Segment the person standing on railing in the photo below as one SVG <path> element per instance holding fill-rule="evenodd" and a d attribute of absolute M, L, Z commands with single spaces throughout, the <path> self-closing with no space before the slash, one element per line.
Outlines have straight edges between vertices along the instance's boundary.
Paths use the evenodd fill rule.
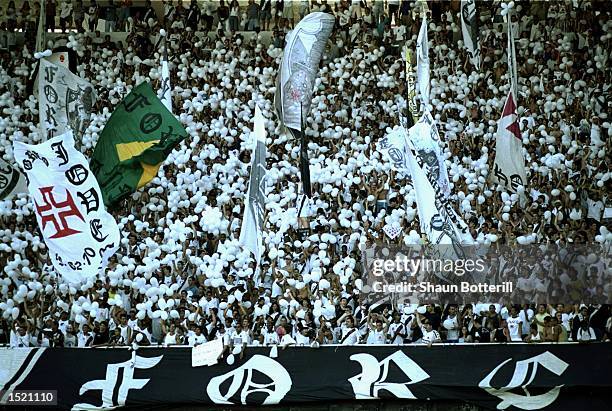
<path fill-rule="evenodd" d="M 198 5 L 196 0 L 192 0 L 189 8 L 186 14 L 186 22 L 188 28 L 189 26 L 193 32 L 198 31 L 200 18 L 200 9 Z"/>
<path fill-rule="evenodd" d="M 130 31 L 127 27 L 129 17 L 131 16 L 131 8 L 133 4 L 131 0 L 122 0 L 119 5 L 118 15 L 117 22 L 117 31 L 123 32 L 124 31 Z"/>
<path fill-rule="evenodd" d="M 54 0 L 47 0 L 45 11 L 46 19 L 46 24 L 45 26 L 47 31 L 55 32 L 55 17 L 57 13 L 57 2 Z"/>
<path fill-rule="evenodd" d="M 75 26 L 78 32 L 83 32 L 84 30 L 83 26 L 84 18 L 84 11 L 85 11 L 82 0 L 77 0 L 74 5 L 72 14 L 74 21 Z"/>
<path fill-rule="evenodd" d="M 237 0 L 232 0 L 229 6 L 229 17 L 228 21 L 229 27 L 230 32 L 236 33 L 239 29 L 240 6 Z"/>
<path fill-rule="evenodd" d="M 17 22 L 17 10 L 14 1 L 10 1 L 7 7 L 6 12 L 6 18 L 7 26 L 6 26 L 8 31 L 11 32 L 16 30 Z"/>
<path fill-rule="evenodd" d="M 269 27 L 272 16 L 271 14 L 272 10 L 272 0 L 261 0 L 260 5 L 260 26 L 263 31 L 268 31 Z"/>
<path fill-rule="evenodd" d="M 247 21 L 245 29 L 248 31 L 259 31 L 259 22 L 260 6 L 253 0 L 249 0 L 247 11 Z"/>
<path fill-rule="evenodd" d="M 72 25 L 72 16 L 73 6 L 71 2 L 66 1 L 61 3 L 60 8 L 60 26 L 63 34 L 65 33 L 67 28 L 70 29 Z"/>
<path fill-rule="evenodd" d="M 92 0 L 89 6 L 88 11 L 88 23 L 89 31 L 92 32 L 95 30 L 98 19 L 99 8 L 95 0 Z"/>

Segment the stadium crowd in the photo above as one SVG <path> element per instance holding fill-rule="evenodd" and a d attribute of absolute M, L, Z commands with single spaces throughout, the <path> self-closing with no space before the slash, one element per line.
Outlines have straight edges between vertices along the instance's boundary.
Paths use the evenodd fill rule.
<path fill-rule="evenodd" d="M 561 277 L 554 287 L 567 290 L 552 297 L 545 286 L 517 306 L 487 301 L 463 305 L 379 306 L 372 311 L 359 293 L 363 268 L 359 245 L 373 243 L 414 244 L 422 242 L 411 179 L 393 173 L 375 143 L 398 124 L 398 111 L 406 111 L 406 86 L 401 51 L 404 42 L 414 49 L 420 21 L 419 4 L 412 1 L 303 3 L 296 15 L 278 11 L 283 2 L 262 1 L 258 8 L 252 0 L 237 11 L 223 1 L 190 17 L 191 5 L 167 6 L 165 18 L 153 18 L 151 12 L 122 13 L 114 29 L 131 31 L 124 45 L 76 31 L 47 46 L 67 45 L 79 55 L 78 74 L 95 85 L 98 97 L 91 123 L 83 139 L 83 151 L 89 156 L 108 117 L 133 86 L 146 80 L 159 87 L 159 29 L 165 27 L 169 34 L 174 112 L 190 135 L 169 157 L 154 181 L 111 210 L 122 232 L 122 246 L 99 278 L 81 285 L 64 284 L 52 267 L 30 202 L 25 194 L 0 202 L 0 343 L 12 346 L 195 345 L 221 337 L 226 345 L 397 344 L 416 342 L 609 341 L 612 336 L 610 305 L 574 303 L 581 300 L 571 290 L 611 297 L 608 265 L 597 264 L 582 278 Z M 609 185 L 610 101 L 610 71 L 607 64 L 612 32 L 609 9 L 599 10 L 587 1 L 558 3 L 518 2 L 514 5 L 519 83 L 518 110 L 529 184 L 525 189 L 525 203 L 488 180 L 494 157 L 496 127 L 508 88 L 501 2 L 479 3 L 482 66 L 476 72 L 463 47 L 457 2 L 429 2 L 429 30 L 432 83 L 430 108 L 438 124 L 452 186 L 452 204 L 468 225 L 475 241 L 486 246 L 528 244 L 611 244 L 605 213 Z M 274 86 L 285 34 L 304 12 L 317 10 L 332 12 L 338 19 L 321 67 L 306 130 L 314 195 L 309 236 L 299 236 L 295 204 L 299 185 L 299 143 L 281 130 L 273 109 Z M 39 142 L 36 98 L 25 91 L 33 65 L 34 18 L 26 18 L 23 4 L 20 14 L 9 4 L 6 28 L 25 27 L 27 46 L 2 52 L 0 71 L 0 154 L 10 162 L 13 141 Z M 268 158 L 265 250 L 257 278 L 253 256 L 238 243 L 253 144 L 250 137 L 255 103 L 266 117 Z M 64 18 L 67 28 L 74 21 L 86 21 L 83 2 L 78 1 Z M 272 44 L 265 44 L 261 33 L 249 39 L 239 29 L 273 28 Z M 383 231 L 384 225 L 396 225 L 402 232 L 393 240 Z M 115 2 L 120 12 L 132 2 Z M 214 29 L 216 34 L 202 37 L 199 32 Z"/>

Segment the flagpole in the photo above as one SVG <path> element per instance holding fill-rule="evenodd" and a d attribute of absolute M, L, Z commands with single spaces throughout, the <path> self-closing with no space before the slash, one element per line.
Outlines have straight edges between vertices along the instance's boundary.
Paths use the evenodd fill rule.
<path fill-rule="evenodd" d="M 38 25 L 36 43 L 35 47 L 37 52 L 41 52 L 45 50 L 45 34 L 46 30 L 45 23 L 45 13 L 46 15 L 45 6 L 46 1 L 42 0 L 40 3 L 40 12 Z"/>

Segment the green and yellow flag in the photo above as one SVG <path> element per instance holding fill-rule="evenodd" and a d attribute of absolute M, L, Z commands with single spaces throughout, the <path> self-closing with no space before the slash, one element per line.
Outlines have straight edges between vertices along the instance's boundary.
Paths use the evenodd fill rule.
<path fill-rule="evenodd" d="M 90 166 L 100 185 L 106 205 L 110 205 L 147 184 L 156 176 L 160 166 L 174 148 L 186 137 L 187 133 L 180 123 L 158 98 L 148 83 L 144 82 L 132 90 L 114 111 L 101 134 L 93 155 Z"/>

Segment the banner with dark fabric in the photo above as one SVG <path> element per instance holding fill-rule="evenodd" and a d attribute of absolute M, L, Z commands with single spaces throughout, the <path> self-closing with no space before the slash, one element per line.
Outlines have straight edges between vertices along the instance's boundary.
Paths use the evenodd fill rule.
<path fill-rule="evenodd" d="M 291 130 L 295 137 L 300 139 L 300 169 L 301 179 L 303 190 L 303 194 L 310 198 L 312 197 L 312 191 L 310 177 L 310 172 L 308 152 L 308 143 L 306 135 L 302 132 L 297 130 Z"/>
<path fill-rule="evenodd" d="M 124 349 L 0 349 L 0 364 L 7 365 L 0 376 L 1 401 L 5 401 L 9 392 L 17 390 L 57 390 L 58 405 L 63 409 L 94 409 L 122 406 L 140 406 L 144 407 L 195 404 L 279 404 L 377 399 L 394 399 L 453 400 L 475 404 L 490 409 L 525 410 L 566 410 L 587 409 L 591 411 L 609 409 L 609 393 L 612 386 L 612 344 L 594 343 L 588 346 L 573 344 L 500 344 L 420 346 L 324 346 L 317 349 L 306 347 L 292 347 L 278 351 L 278 358 L 269 358 L 270 348 L 246 348 L 244 358 L 236 360 L 230 367 L 224 359 L 216 365 L 192 367 L 190 348 L 142 348 L 135 352 Z"/>

